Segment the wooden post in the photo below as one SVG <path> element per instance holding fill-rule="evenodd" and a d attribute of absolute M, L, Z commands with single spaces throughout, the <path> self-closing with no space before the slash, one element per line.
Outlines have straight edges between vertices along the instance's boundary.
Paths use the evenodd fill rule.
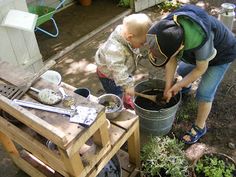
<path fill-rule="evenodd" d="M 136 166 L 137 167 L 139 168 L 140 166 L 140 143 L 139 138 L 140 140 L 139 125 L 139 121 L 136 121 L 135 125 L 134 125 L 136 128 L 133 133 L 128 140 L 128 150 L 130 161 L 131 162 L 133 162 Z"/>

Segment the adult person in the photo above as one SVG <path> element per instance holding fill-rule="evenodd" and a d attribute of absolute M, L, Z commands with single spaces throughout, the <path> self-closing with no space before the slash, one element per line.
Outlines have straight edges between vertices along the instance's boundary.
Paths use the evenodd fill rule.
<path fill-rule="evenodd" d="M 167 102 L 180 91 L 190 87 L 192 82 L 200 78 L 201 78 L 196 94 L 196 98 L 198 102 L 198 109 L 196 119 L 192 126 L 191 130 L 186 133 L 181 139 L 187 144 L 192 144 L 196 142 L 207 132 L 206 121 L 211 110 L 213 100 L 217 89 L 224 76 L 225 72 L 236 57 L 236 39 L 233 34 L 225 25 L 215 18 L 199 7 L 192 5 L 185 5 L 170 14 L 162 20 L 152 25 L 147 34 L 147 42 L 150 49 L 149 60 L 154 66 L 158 67 L 165 66 L 165 76 L 166 82 L 163 96 Z M 182 80 L 174 83 L 174 77 L 176 73 L 176 68 L 178 75 L 182 76 Z M 179 65 L 177 70 L 178 63 Z"/>

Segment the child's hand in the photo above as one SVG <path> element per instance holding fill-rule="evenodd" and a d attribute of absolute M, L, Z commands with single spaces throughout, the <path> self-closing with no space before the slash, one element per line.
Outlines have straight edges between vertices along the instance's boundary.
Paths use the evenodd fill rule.
<path fill-rule="evenodd" d="M 134 96 L 135 94 L 134 87 L 130 87 L 130 88 L 125 89 L 125 94 L 127 94 L 131 96 Z"/>

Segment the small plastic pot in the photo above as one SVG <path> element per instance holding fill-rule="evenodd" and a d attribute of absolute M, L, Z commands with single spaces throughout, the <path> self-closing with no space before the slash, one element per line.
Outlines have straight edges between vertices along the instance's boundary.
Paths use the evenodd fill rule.
<path fill-rule="evenodd" d="M 74 90 L 74 94 L 75 93 L 88 99 L 89 99 L 90 94 L 90 90 L 88 88 L 84 88 L 80 87 L 82 88 L 76 88 L 78 89 Z"/>

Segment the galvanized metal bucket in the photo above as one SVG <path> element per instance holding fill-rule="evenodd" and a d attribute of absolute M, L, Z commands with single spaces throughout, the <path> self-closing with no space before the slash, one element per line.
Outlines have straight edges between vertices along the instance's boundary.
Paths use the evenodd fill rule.
<path fill-rule="evenodd" d="M 177 111 L 180 103 L 181 101 L 181 93 L 178 93 L 175 97 L 175 104 L 169 107 L 160 109 L 161 110 L 155 110 L 144 108 L 137 104 L 136 99 L 137 101 L 137 96 L 134 101 L 135 109 L 136 114 L 139 116 L 141 133 L 142 132 L 153 135 L 158 136 L 164 135 L 166 134 L 171 130 L 175 117 Z M 144 91 L 155 89 L 163 90 L 165 86 L 165 82 L 161 80 L 147 80 L 140 83 L 135 86 L 135 91 L 140 92 L 140 93 Z"/>

